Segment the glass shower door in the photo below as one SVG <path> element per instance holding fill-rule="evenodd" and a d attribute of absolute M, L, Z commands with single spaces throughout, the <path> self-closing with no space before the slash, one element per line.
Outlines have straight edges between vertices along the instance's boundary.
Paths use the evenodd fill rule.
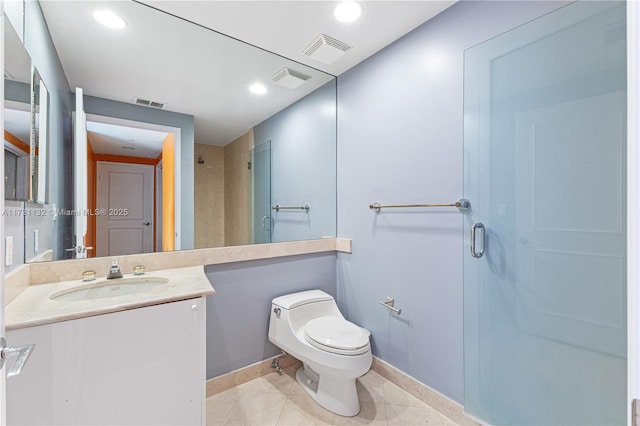
<path fill-rule="evenodd" d="M 625 233 L 626 69 L 625 4 L 623 2 L 576 2 L 468 50 L 465 54 L 465 161 L 464 196 L 471 201 L 471 210 L 465 215 L 464 288 L 465 412 L 492 424 L 544 425 L 567 424 L 626 424 L 626 244 Z"/>
<path fill-rule="evenodd" d="M 273 223 L 271 216 L 271 142 L 267 141 L 254 148 L 251 152 L 252 190 L 252 239 L 253 243 L 270 243 L 271 239 Z"/>

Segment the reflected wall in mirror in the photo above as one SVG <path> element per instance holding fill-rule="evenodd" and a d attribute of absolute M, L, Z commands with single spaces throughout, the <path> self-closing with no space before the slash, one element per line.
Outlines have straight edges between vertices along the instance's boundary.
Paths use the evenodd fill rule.
<path fill-rule="evenodd" d="M 336 236 L 336 88 L 335 77 L 188 22 L 134 1 L 26 2 L 25 31 L 48 49 L 48 57 L 33 58 L 49 89 L 50 111 L 49 166 L 51 202 L 46 207 L 56 212 L 53 236 L 54 259 L 70 257 L 76 245 L 69 215 L 78 214 L 67 188 L 74 188 L 74 180 L 83 179 L 87 189 L 87 229 L 83 237 L 88 256 L 96 256 L 309 239 Z M 87 173 L 82 177 L 71 167 L 73 154 L 66 130 L 74 88 L 82 88 L 87 122 Z M 127 26 L 121 32 L 103 27 L 91 18 L 96 9 L 110 9 L 125 19 Z M 268 161 L 255 155 L 267 142 L 270 148 Z M 248 90 L 253 84 L 262 83 L 267 92 L 260 95 Z M 311 209 L 272 209 L 276 204 L 284 207 L 309 205 Z M 26 231 L 25 246 L 30 246 L 34 237 Z M 27 215 L 27 225 L 34 220 Z"/>

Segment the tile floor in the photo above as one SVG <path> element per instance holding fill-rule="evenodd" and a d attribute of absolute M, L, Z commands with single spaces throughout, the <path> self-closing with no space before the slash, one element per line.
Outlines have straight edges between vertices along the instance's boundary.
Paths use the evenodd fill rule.
<path fill-rule="evenodd" d="M 295 381 L 296 365 L 285 370 L 281 376 L 274 372 L 218 394 L 207 398 L 207 426 L 228 425 L 403 425 L 455 425 L 457 424 L 376 373 L 371 371 L 357 381 L 358 391 L 361 404 L 361 412 L 356 417 L 345 417 L 337 415 L 317 405 Z"/>

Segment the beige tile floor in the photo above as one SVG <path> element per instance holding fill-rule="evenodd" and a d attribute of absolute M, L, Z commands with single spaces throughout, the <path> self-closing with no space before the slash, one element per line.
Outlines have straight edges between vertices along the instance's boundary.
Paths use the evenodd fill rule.
<path fill-rule="evenodd" d="M 295 381 L 296 365 L 285 370 L 281 376 L 274 372 L 218 394 L 207 398 L 207 426 L 228 425 L 396 425 L 457 425 L 454 422 L 371 370 L 357 382 L 361 411 L 358 416 L 352 417 L 339 416 L 317 405 Z"/>

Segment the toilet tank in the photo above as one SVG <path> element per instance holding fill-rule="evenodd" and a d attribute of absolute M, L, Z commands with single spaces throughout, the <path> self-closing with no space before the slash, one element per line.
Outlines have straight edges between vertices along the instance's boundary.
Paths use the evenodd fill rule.
<path fill-rule="evenodd" d="M 270 338 L 274 328 L 286 327 L 295 334 L 310 320 L 322 316 L 334 316 L 343 318 L 332 296 L 320 290 L 312 290 L 284 295 L 273 299 L 272 304 L 269 332 Z"/>
<path fill-rule="evenodd" d="M 320 290 L 310 290 L 308 291 L 299 292 L 281 296 L 273 299 L 272 304 L 288 310 L 310 303 L 324 301 L 335 300 L 332 296 Z"/>

